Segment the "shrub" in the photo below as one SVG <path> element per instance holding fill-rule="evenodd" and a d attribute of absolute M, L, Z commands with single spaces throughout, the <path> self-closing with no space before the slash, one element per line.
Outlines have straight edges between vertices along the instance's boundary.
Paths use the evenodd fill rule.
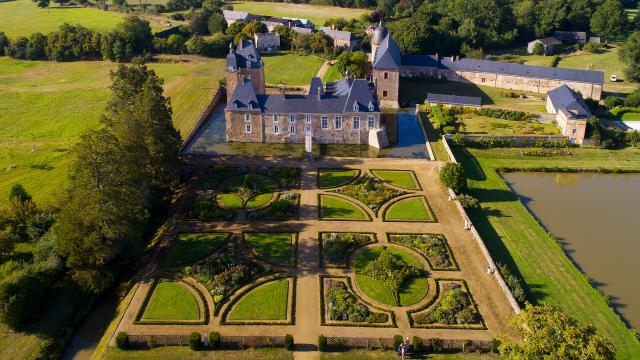
<path fill-rule="evenodd" d="M 213 332 L 209 333 L 209 347 L 214 350 L 222 348 L 221 347 L 222 340 L 219 332 Z"/>
<path fill-rule="evenodd" d="M 403 338 L 402 335 L 394 335 L 393 340 L 393 348 L 394 350 L 398 348 L 403 342 Z"/>
<path fill-rule="evenodd" d="M 116 339 L 116 345 L 119 349 L 124 350 L 128 349 L 130 347 L 128 333 L 122 331 L 117 334 Z"/>
<path fill-rule="evenodd" d="M 292 335 L 288 334 L 284 336 L 284 348 L 289 351 L 293 351 L 294 347 L 294 339 Z"/>
<path fill-rule="evenodd" d="M 590 53 L 597 53 L 598 51 L 602 46 L 602 45 L 597 43 L 591 42 L 584 44 L 583 48 L 581 49 L 583 50 Z"/>
<path fill-rule="evenodd" d="M 461 133 L 455 133 L 451 138 L 455 145 L 463 146 L 465 144 L 464 135 Z"/>
<path fill-rule="evenodd" d="M 189 346 L 191 350 L 197 351 L 201 349 L 202 347 L 201 335 L 197 332 L 192 332 L 189 337 Z"/>
<path fill-rule="evenodd" d="M 524 290 L 522 286 L 522 281 L 512 273 L 508 267 L 504 264 L 498 263 L 497 265 L 499 270 L 511 292 L 518 303 L 523 304 L 525 303 L 526 299 Z"/>
<path fill-rule="evenodd" d="M 610 110 L 618 106 L 622 106 L 624 104 L 624 100 L 622 97 L 614 96 L 607 96 L 604 100 L 604 106 L 608 109 Z"/>
<path fill-rule="evenodd" d="M 477 199 L 470 195 L 465 194 L 461 194 L 457 196 L 457 199 L 465 209 L 468 208 L 474 208 L 478 207 L 479 203 Z"/>
<path fill-rule="evenodd" d="M 432 340 L 431 338 L 431 348 L 432 352 L 441 352 L 442 350 L 442 345 L 443 341 L 441 339 L 437 338 L 433 338 Z"/>
<path fill-rule="evenodd" d="M 413 336 L 412 340 L 412 344 L 413 352 L 420 353 L 424 351 L 424 347 L 423 342 L 421 338 L 416 336 Z"/>
<path fill-rule="evenodd" d="M 452 189 L 456 193 L 460 193 L 467 189 L 467 181 L 461 164 L 457 163 L 446 163 L 442 168 L 439 175 L 439 178 L 442 184 L 447 187 Z"/>
<path fill-rule="evenodd" d="M 499 339 L 495 338 L 491 340 L 490 349 L 491 352 L 494 353 L 498 353 L 500 344 L 501 343 Z"/>
<path fill-rule="evenodd" d="M 327 340 L 325 336 L 321 335 L 319 335 L 318 338 L 318 350 L 321 352 L 323 352 L 327 351 Z"/>
<path fill-rule="evenodd" d="M 456 132 L 456 130 L 454 126 L 447 125 L 442 128 L 442 132 L 445 134 L 452 134 Z"/>

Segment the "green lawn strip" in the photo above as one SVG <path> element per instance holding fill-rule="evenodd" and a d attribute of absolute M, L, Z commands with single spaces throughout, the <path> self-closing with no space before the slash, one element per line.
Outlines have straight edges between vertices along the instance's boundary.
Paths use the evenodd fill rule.
<path fill-rule="evenodd" d="M 242 350 L 237 350 L 217 351 L 209 353 L 209 356 L 204 352 L 190 350 L 188 346 L 165 346 L 157 347 L 145 350 L 121 350 L 114 346 L 110 346 L 102 359 L 107 360 L 169 360 L 173 359 L 190 360 L 217 359 L 250 360 L 260 359 L 261 360 L 293 360 L 293 353 L 282 348 L 262 348 Z"/>
<path fill-rule="evenodd" d="M 413 171 L 407 170 L 372 170 L 373 175 L 390 184 L 399 187 L 406 189 L 413 190 L 419 190 L 420 188 L 419 184 L 416 183 L 415 176 Z"/>
<path fill-rule="evenodd" d="M 255 196 L 247 201 L 245 208 L 248 209 L 254 209 L 265 205 L 270 201 L 273 196 L 273 193 L 264 193 Z"/>
<path fill-rule="evenodd" d="M 362 292 L 372 299 L 384 304 L 391 306 L 397 306 L 392 290 L 387 287 L 380 281 L 359 273 L 368 263 L 376 258 L 384 248 L 380 246 L 375 246 L 363 249 L 354 260 L 354 269 L 356 273 L 356 283 Z M 406 306 L 414 304 L 422 299 L 427 293 L 428 286 L 426 277 L 410 279 L 404 283 L 400 291 L 400 306 Z M 391 253 L 400 257 L 406 263 L 411 266 L 419 269 L 423 269 L 422 265 L 416 258 L 405 251 L 394 247 L 388 247 L 387 250 Z"/>
<path fill-rule="evenodd" d="M 291 86 L 302 86 L 309 85 L 310 79 L 316 75 L 324 61 L 314 56 L 304 55 L 299 55 L 295 53 L 281 52 L 268 54 L 266 53 L 261 56 L 264 63 L 265 82 L 272 85 L 279 84 L 283 84 Z"/>
<path fill-rule="evenodd" d="M 359 175 L 359 170 L 355 169 L 319 169 L 319 184 L 318 184 L 320 188 L 332 188 L 341 186 L 347 184 L 353 180 Z"/>
<path fill-rule="evenodd" d="M 640 113 L 636 113 L 628 112 L 630 113 L 625 113 L 620 116 L 620 120 L 627 121 L 640 121 Z"/>
<path fill-rule="evenodd" d="M 335 219 L 358 220 L 370 220 L 368 215 L 359 206 L 348 200 L 340 198 L 336 196 L 324 195 L 320 195 L 321 215 L 321 219 Z"/>
<path fill-rule="evenodd" d="M 449 157 L 443 145 L 439 130 L 435 128 L 434 124 L 432 124 L 426 113 L 422 112 L 421 111 L 420 115 L 422 122 L 424 128 L 427 135 L 427 138 L 432 149 L 435 159 L 433 160 L 442 161 L 450 161 Z"/>
<path fill-rule="evenodd" d="M 201 258 L 220 246 L 224 242 L 228 235 L 227 233 L 194 233 L 190 234 L 180 234 L 176 239 L 166 261 L 166 266 L 173 266 L 181 264 L 187 264 L 192 262 Z"/>
<path fill-rule="evenodd" d="M 161 281 L 156 286 L 142 316 L 142 320 L 198 320 L 200 316 L 197 300 L 194 296 L 186 287 L 175 282 L 165 281 Z"/>
<path fill-rule="evenodd" d="M 323 76 L 322 81 L 325 82 L 331 82 L 342 79 L 344 76 L 338 71 L 336 66 L 329 66 Z"/>
<path fill-rule="evenodd" d="M 569 157 L 545 157 L 544 161 L 522 156 L 519 149 L 470 150 L 474 157 L 456 148 L 456 157 L 463 165 L 468 176 L 471 194 L 481 201 L 481 210 L 472 210 L 468 213 L 495 260 L 506 264 L 522 276 L 528 287 L 528 299 L 535 303 L 544 301 L 564 309 L 572 316 L 585 323 L 594 325 L 600 333 L 611 339 L 616 347 L 618 359 L 633 359 L 640 351 L 640 345 L 616 314 L 610 309 L 602 295 L 592 287 L 586 277 L 573 265 L 555 239 L 547 234 L 495 171 L 495 167 L 583 169 L 595 169 L 602 168 L 628 170 L 640 170 L 640 151 L 636 149 L 619 150 L 571 149 L 574 155 Z"/>
<path fill-rule="evenodd" d="M 224 209 L 229 210 L 238 210 L 243 209 L 243 200 L 237 195 L 233 193 L 223 193 L 217 195 L 217 201 L 219 206 Z"/>
<path fill-rule="evenodd" d="M 228 320 L 287 320 L 287 315 L 288 303 L 289 279 L 281 279 L 283 280 L 272 281 L 259 286 L 243 296 L 234 306 L 228 316 Z"/>
<path fill-rule="evenodd" d="M 434 217 L 425 205 L 425 200 L 421 195 L 416 197 L 411 197 L 399 200 L 388 207 L 384 214 L 384 220 L 399 221 L 433 221 Z"/>
<path fill-rule="evenodd" d="M 295 234 L 291 233 L 245 233 L 244 238 L 251 246 L 253 251 L 259 256 L 271 262 L 285 266 L 292 265 L 294 262 L 292 258 L 292 250 L 295 246 L 294 242 Z"/>
<path fill-rule="evenodd" d="M 464 134 L 471 135 L 549 135 L 561 135 L 558 127 L 554 124 L 545 124 L 532 121 L 518 121 L 499 119 L 471 114 L 466 114 L 458 117 L 464 126 Z"/>
<path fill-rule="evenodd" d="M 371 350 L 349 350 L 351 351 L 331 353 L 325 352 L 320 353 L 320 359 L 323 360 L 395 360 L 399 359 L 398 353 L 395 351 Z M 497 360 L 501 358 L 498 354 L 468 352 L 470 353 L 438 354 L 429 353 L 428 358 L 430 360 Z"/>

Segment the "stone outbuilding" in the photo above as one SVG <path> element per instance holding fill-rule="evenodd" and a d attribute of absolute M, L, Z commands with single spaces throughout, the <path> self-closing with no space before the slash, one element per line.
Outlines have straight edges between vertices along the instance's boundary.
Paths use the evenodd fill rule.
<path fill-rule="evenodd" d="M 528 53 L 533 53 L 537 44 L 542 44 L 544 51 L 543 55 L 553 55 L 555 47 L 563 44 L 562 42 L 554 37 L 548 37 L 534 40 L 528 43 L 527 48 Z"/>
<path fill-rule="evenodd" d="M 589 119 L 592 115 L 582 96 L 565 85 L 561 86 L 548 92 L 546 107 L 548 113 L 552 114 L 556 114 L 556 121 L 561 130 L 562 135 L 569 137 L 570 141 L 577 144 L 582 144 L 585 136 L 587 123 Z"/>
<path fill-rule="evenodd" d="M 254 33 L 254 39 L 256 48 L 260 51 L 266 52 L 270 52 L 279 50 L 281 45 L 281 41 L 280 36 L 276 33 L 273 32 L 269 33 Z"/>
<path fill-rule="evenodd" d="M 565 43 L 572 44 L 585 44 L 587 41 L 587 33 L 578 31 L 555 31 L 553 37 Z"/>
<path fill-rule="evenodd" d="M 223 10 L 223 15 L 228 25 L 230 25 L 237 21 L 241 22 L 246 23 L 250 22 L 251 16 L 249 13 L 245 12 L 230 10 Z"/>
<path fill-rule="evenodd" d="M 348 50 L 353 50 L 359 48 L 359 40 L 357 36 L 350 32 L 346 31 L 336 30 L 330 27 L 325 26 L 320 28 L 320 31 L 324 33 L 332 39 L 334 43 L 334 47 L 343 49 Z"/>

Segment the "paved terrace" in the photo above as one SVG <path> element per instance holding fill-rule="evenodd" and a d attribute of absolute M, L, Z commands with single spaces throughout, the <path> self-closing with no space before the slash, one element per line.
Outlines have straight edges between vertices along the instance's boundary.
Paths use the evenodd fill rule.
<path fill-rule="evenodd" d="M 507 325 L 514 313 L 494 276 L 488 275 L 486 271 L 488 265 L 478 245 L 468 231 L 464 230 L 464 222 L 453 202 L 449 201 L 447 191 L 439 184 L 438 173 L 439 162 L 408 159 L 341 158 L 327 158 L 310 162 L 293 159 L 240 157 L 186 157 L 185 161 L 197 168 L 193 177 L 178 196 L 174 204 L 175 215 L 168 223 L 168 230 L 159 241 L 158 250 L 147 267 L 131 301 L 115 333 L 125 331 L 132 335 L 169 335 L 188 334 L 194 331 L 204 332 L 219 331 L 223 336 L 240 335 L 281 336 L 292 333 L 297 345 L 305 349 L 312 349 L 317 342 L 318 335 L 346 337 L 391 337 L 396 334 L 429 338 L 489 340 L 498 335 L 515 335 Z M 244 231 L 287 231 L 299 233 L 297 267 L 286 272 L 297 277 L 295 325 L 220 325 L 220 316 L 211 317 L 209 324 L 193 326 L 177 325 L 134 325 L 134 320 L 154 277 L 162 270 L 160 266 L 164 251 L 170 244 L 176 232 L 196 232 L 204 230 L 230 231 L 240 233 Z M 395 312 L 398 328 L 347 327 L 339 326 L 321 326 L 319 275 L 351 275 L 350 270 L 323 268 L 319 266 L 318 232 L 322 231 L 374 232 L 380 244 L 387 244 L 386 232 L 419 232 L 440 233 L 445 235 L 461 270 L 443 272 L 433 271 L 425 264 L 432 278 L 444 277 L 465 279 L 486 324 L 488 330 L 442 329 L 424 329 L 410 328 L 406 311 L 423 305 L 434 293 L 434 281 L 429 279 L 430 288 L 428 295 L 416 305 L 392 308 L 365 298 L 352 281 L 358 294 L 377 306 Z M 196 187 L 198 177 L 205 176 L 207 167 L 216 163 L 235 166 L 296 166 L 302 169 L 301 197 L 299 220 L 281 221 L 252 221 L 239 217 L 235 222 L 211 221 L 182 221 L 190 205 L 188 201 Z M 423 190 L 415 192 L 426 196 L 438 223 L 383 222 L 371 213 L 373 221 L 327 221 L 318 219 L 317 169 L 333 167 L 368 169 L 414 170 Z M 205 298 L 209 303 L 209 309 L 213 309 L 213 301 L 205 291 Z"/>

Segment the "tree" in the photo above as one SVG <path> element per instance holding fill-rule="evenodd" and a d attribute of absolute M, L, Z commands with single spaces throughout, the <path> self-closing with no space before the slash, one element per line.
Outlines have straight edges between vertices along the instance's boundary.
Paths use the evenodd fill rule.
<path fill-rule="evenodd" d="M 253 21 L 248 24 L 247 24 L 242 28 L 242 32 L 247 38 L 251 38 L 252 39 L 255 33 L 265 33 L 269 32 L 267 27 L 264 23 L 257 21 Z"/>
<path fill-rule="evenodd" d="M 462 193 L 467 188 L 467 184 L 466 179 L 462 165 L 458 163 L 446 163 L 442 168 L 439 175 L 440 181 L 443 185 L 447 187 L 452 189 L 456 194 Z"/>
<path fill-rule="evenodd" d="M 545 50 L 544 45 L 540 42 L 536 42 L 533 47 L 532 50 L 532 54 L 539 55 L 543 55 L 545 54 Z"/>
<path fill-rule="evenodd" d="M 243 28 L 245 25 L 243 22 L 237 21 L 228 26 L 225 32 L 229 37 L 234 38 L 240 33 L 242 33 Z"/>
<path fill-rule="evenodd" d="M 599 360 L 615 359 L 615 349 L 609 340 L 598 334 L 592 325 L 584 325 L 569 316 L 563 311 L 553 306 L 546 304 L 535 306 L 528 304 L 524 310 L 514 317 L 514 326 L 523 341 L 515 342 L 508 338 L 503 339 L 499 347 L 500 354 L 506 359 L 547 359 L 584 360 L 588 359 Z"/>
<path fill-rule="evenodd" d="M 591 31 L 601 36 L 606 40 L 614 38 L 623 34 L 627 26 L 627 17 L 619 0 L 606 0 L 603 4 L 598 7 L 593 14 L 590 21 Z"/>
<path fill-rule="evenodd" d="M 625 69 L 625 75 L 630 79 L 636 81 L 640 81 L 640 31 L 636 31 L 631 34 L 627 40 L 622 46 L 619 53 L 620 58 L 627 66 Z"/>
<path fill-rule="evenodd" d="M 4 32 L 0 32 L 0 56 L 4 56 L 5 54 L 5 48 L 9 46 L 10 42 L 8 38 L 5 34 Z"/>
<path fill-rule="evenodd" d="M 210 13 L 203 11 L 198 12 L 194 13 L 190 21 L 188 26 L 189 28 L 189 32 L 194 35 L 205 35 L 209 34 L 208 23 Z"/>
<path fill-rule="evenodd" d="M 227 28 L 227 23 L 222 13 L 214 13 L 209 17 L 208 22 L 208 27 L 209 33 L 214 34 L 218 32 L 220 32 L 224 33 Z"/>
<path fill-rule="evenodd" d="M 38 4 L 36 5 L 40 8 L 48 8 L 50 4 L 50 0 L 34 0 L 32 1 Z"/>
<path fill-rule="evenodd" d="M 146 53 L 151 51 L 153 47 L 153 36 L 149 21 L 143 20 L 136 16 L 129 16 L 119 25 L 119 30 L 128 44 L 130 45 L 132 50 L 135 55 Z"/>
<path fill-rule="evenodd" d="M 167 46 L 170 53 L 175 54 L 180 54 L 184 52 L 185 46 L 185 40 L 181 35 L 177 34 L 173 34 L 168 37 L 167 42 Z"/>
<path fill-rule="evenodd" d="M 347 70 L 350 75 L 356 78 L 364 78 L 367 67 L 369 63 L 368 57 L 364 52 L 360 51 L 350 52 L 352 51 L 345 51 L 338 56 L 335 61 L 334 65 L 341 74 L 344 74 Z"/>

